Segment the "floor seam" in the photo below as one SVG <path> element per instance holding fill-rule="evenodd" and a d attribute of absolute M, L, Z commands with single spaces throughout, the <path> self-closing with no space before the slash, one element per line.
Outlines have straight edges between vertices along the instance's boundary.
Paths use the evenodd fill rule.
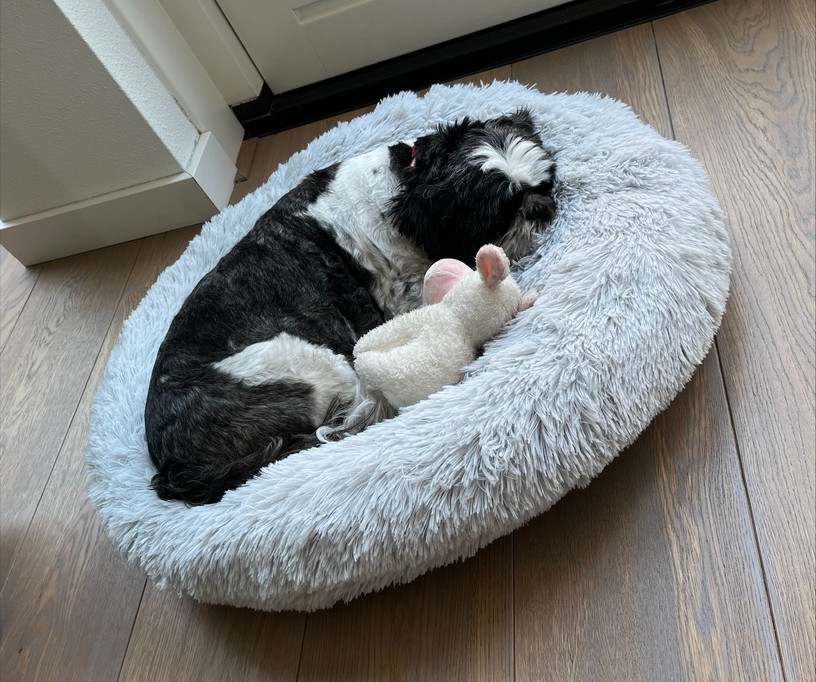
<path fill-rule="evenodd" d="M 655 23 L 653 20 L 650 24 L 658 69 L 660 75 L 662 87 L 663 101 L 665 108 L 669 126 L 669 133 L 676 142 L 677 138 L 670 106 L 668 98 L 668 88 L 666 84 L 665 75 L 662 64 L 658 42 L 655 29 Z"/>
<path fill-rule="evenodd" d="M 748 513 L 755 547 L 761 573 L 767 609 L 770 618 L 782 679 L 787 681 L 787 677 L 777 625 L 776 617 L 771 599 L 764 558 L 759 540 L 750 493 L 748 488 L 740 445 L 734 421 L 734 418 L 718 339 L 715 335 L 714 344 L 714 351 L 716 355 L 729 424 L 736 454 L 746 506 Z M 670 133 L 673 140 L 678 141 L 671 108 L 668 96 L 668 89 L 660 54 L 660 49 L 655 27 L 655 21 L 651 22 L 654 46 L 663 89 L 663 97 L 668 118 Z"/>
<path fill-rule="evenodd" d="M 0 348 L 0 355 L 4 350 L 6 345 L 11 338 L 35 288 L 39 281 L 43 268 L 38 266 L 37 274 L 21 308 L 13 323 L 8 335 Z"/>
<path fill-rule="evenodd" d="M 515 682 L 517 678 L 517 671 L 516 660 L 517 656 L 516 635 L 515 589 L 515 547 L 516 531 L 512 531 L 511 536 L 511 607 L 512 629 L 512 645 L 511 649 L 512 661 L 512 680 Z"/>
<path fill-rule="evenodd" d="M 116 678 L 117 682 L 121 679 L 122 673 L 124 669 L 124 664 L 126 660 L 128 651 L 130 646 L 138 617 L 147 587 L 147 580 L 144 579 L 142 589 L 134 616 L 123 653 L 122 658 Z"/>
<path fill-rule="evenodd" d="M 715 337 L 715 347 L 724 397 L 739 467 L 740 475 L 755 546 L 762 578 L 767 607 L 769 614 L 783 680 L 788 680 L 777 626 L 776 617 L 771 599 L 765 563 L 758 535 L 750 493 L 747 483 L 738 436 L 735 427 L 732 407 L 726 382 L 718 340 Z"/>
<path fill-rule="evenodd" d="M 42 487 L 36 504 L 26 525 L 26 529 L 10 563 L 6 576 L 0 591 L 0 595 L 2 595 L 14 568 L 18 557 L 24 546 L 30 532 L 31 527 L 36 516 L 57 464 L 61 457 L 67 439 L 75 422 L 80 405 L 90 382 L 91 377 L 100 357 L 106 337 L 110 332 L 116 312 L 123 299 L 128 283 L 131 278 L 144 244 L 144 238 L 136 253 L 127 276 L 124 280 L 121 291 L 116 303 L 113 307 L 107 328 L 101 339 L 99 347 L 79 395 L 71 417 L 65 430 L 54 460 Z"/>
<path fill-rule="evenodd" d="M 304 649 L 305 647 L 305 639 L 307 626 L 308 622 L 309 614 L 307 613 L 304 617 L 303 631 L 301 641 L 301 643 L 298 660 L 295 676 L 295 682 L 298 682 L 300 675 Z"/>

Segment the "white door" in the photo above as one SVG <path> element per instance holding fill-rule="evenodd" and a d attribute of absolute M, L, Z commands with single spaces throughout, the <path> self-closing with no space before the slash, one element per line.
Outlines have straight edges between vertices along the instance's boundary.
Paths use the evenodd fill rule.
<path fill-rule="evenodd" d="M 347 72 L 561 4 L 565 0 L 218 0 L 219 5 L 271 89 L 276 94 Z"/>

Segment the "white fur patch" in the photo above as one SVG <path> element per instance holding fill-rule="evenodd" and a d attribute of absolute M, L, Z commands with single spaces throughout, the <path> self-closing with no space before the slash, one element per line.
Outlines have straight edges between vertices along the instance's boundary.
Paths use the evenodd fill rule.
<path fill-rule="evenodd" d="M 515 136 L 510 136 L 505 148 L 497 148 L 488 144 L 483 144 L 473 152 L 472 156 L 477 162 L 481 162 L 481 171 L 486 172 L 494 169 L 503 173 L 517 189 L 523 186 L 536 186 L 549 180 L 551 176 L 552 161 L 541 147 L 532 141 Z"/>
<path fill-rule="evenodd" d="M 359 379 L 346 359 L 327 348 L 314 345 L 302 339 L 284 332 L 267 341 L 252 344 L 241 351 L 213 365 L 217 369 L 248 385 L 258 385 L 280 381 L 297 381 L 309 384 L 313 389 L 314 404 L 312 416 L 316 426 L 322 423 L 332 402 L 337 398 L 342 403 L 353 403 L 360 397 Z"/>
<path fill-rule="evenodd" d="M 385 217 L 390 202 L 397 190 L 399 182 L 390 169 L 390 155 L 387 147 L 380 147 L 370 152 L 350 159 L 341 164 L 328 190 L 309 206 L 306 213 L 320 222 L 330 230 L 338 244 L 354 258 L 357 263 L 374 275 L 373 294 L 378 304 L 389 317 L 417 307 L 421 304 L 422 279 L 430 264 L 425 255 L 400 233 Z"/>

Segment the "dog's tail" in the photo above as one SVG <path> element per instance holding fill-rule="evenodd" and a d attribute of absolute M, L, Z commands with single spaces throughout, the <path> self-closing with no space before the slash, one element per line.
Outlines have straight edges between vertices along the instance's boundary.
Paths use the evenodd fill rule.
<path fill-rule="evenodd" d="M 333 401 L 329 407 L 323 425 L 316 430 L 316 437 L 321 443 L 325 443 L 339 440 L 346 436 L 358 433 L 368 426 L 392 417 L 396 415 L 396 410 L 378 393 L 369 391 L 359 379 L 355 382 L 355 395 L 352 401 L 344 403 L 338 400 Z"/>
<path fill-rule="evenodd" d="M 261 450 L 234 460 L 217 462 L 205 461 L 195 461 L 169 462 L 152 478 L 151 485 L 161 500 L 179 500 L 190 506 L 194 506 L 218 502 L 226 492 L 242 485 L 255 476 L 267 465 L 298 451 L 319 445 L 321 441 L 313 433 L 293 436 L 285 441 L 279 438 Z"/>

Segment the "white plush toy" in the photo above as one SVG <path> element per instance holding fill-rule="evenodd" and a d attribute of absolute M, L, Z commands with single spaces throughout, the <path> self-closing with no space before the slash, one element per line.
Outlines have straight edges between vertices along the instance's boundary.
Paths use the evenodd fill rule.
<path fill-rule="evenodd" d="M 355 370 L 368 387 L 380 392 L 393 407 L 400 408 L 417 402 L 448 385 L 454 384 L 461 380 L 464 368 L 474 360 L 478 350 L 521 310 L 528 308 L 534 303 L 537 294 L 532 292 L 522 295 L 515 281 L 509 276 L 509 261 L 503 250 L 497 246 L 485 245 L 477 253 L 475 271 L 459 261 L 448 259 L 435 262 L 425 275 L 425 297 L 429 305 L 396 317 L 361 337 L 354 348 Z"/>

